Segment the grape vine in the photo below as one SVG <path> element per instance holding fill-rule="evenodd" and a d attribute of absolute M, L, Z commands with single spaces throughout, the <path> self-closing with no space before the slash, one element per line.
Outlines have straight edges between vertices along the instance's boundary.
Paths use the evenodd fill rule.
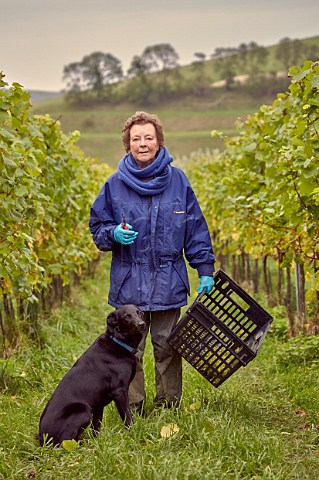
<path fill-rule="evenodd" d="M 1 297 L 0 312 L 2 351 L 9 346 L 14 346 L 25 328 L 27 336 L 33 330 L 40 307 L 46 304 L 56 289 L 69 284 L 74 275 L 79 276 L 97 258 L 97 251 L 91 239 L 88 227 L 89 209 L 98 191 L 101 175 L 108 176 L 111 172 L 110 168 L 84 156 L 83 152 L 75 145 L 79 132 L 64 134 L 58 121 L 54 121 L 49 115 L 39 116 L 33 114 L 29 95 L 17 82 L 10 87 L 0 89 L 0 175 L 1 179 L 0 242 L 0 292 Z M 7 85 L 1 76 L 0 88 Z"/>
<path fill-rule="evenodd" d="M 197 192 L 206 217 L 213 232 L 216 249 L 225 254 L 237 256 L 248 255 L 254 259 L 274 258 L 278 262 L 280 273 L 287 271 L 287 293 L 291 285 L 290 268 L 296 272 L 297 292 L 297 316 L 291 310 L 291 299 L 287 294 L 283 300 L 287 307 L 292 334 L 307 330 L 319 332 L 319 156 L 319 63 L 307 61 L 302 67 L 292 66 L 289 71 L 291 83 L 287 92 L 279 94 L 270 106 L 263 105 L 258 112 L 237 123 L 238 136 L 228 137 L 221 132 L 213 131 L 211 136 L 219 136 L 225 144 L 225 151 L 205 156 L 191 162 L 189 174 L 192 183 Z"/>

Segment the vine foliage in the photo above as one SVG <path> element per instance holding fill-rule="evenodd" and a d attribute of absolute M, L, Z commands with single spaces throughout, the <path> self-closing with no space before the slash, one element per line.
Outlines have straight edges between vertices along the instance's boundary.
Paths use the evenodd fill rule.
<path fill-rule="evenodd" d="M 221 263 L 231 255 L 233 260 L 234 275 L 240 279 L 243 274 L 246 280 L 254 281 L 254 291 L 258 292 L 258 275 L 254 279 L 254 270 L 261 258 L 265 268 L 269 259 L 275 259 L 278 265 L 277 295 L 279 302 L 285 304 L 290 322 L 290 333 L 294 335 L 301 331 L 318 333 L 319 329 L 319 134 L 319 62 L 306 61 L 302 67 L 293 66 L 288 70 L 291 81 L 288 91 L 279 95 L 270 106 L 262 105 L 258 112 L 237 123 L 238 135 L 229 138 L 219 131 L 213 131 L 211 136 L 219 136 L 226 146 L 222 153 L 205 154 L 192 162 L 188 174 L 197 193 L 214 236 L 215 246 L 220 255 Z M 270 296 L 270 277 L 264 267 L 264 284 L 266 295 Z M 296 278 L 297 300 L 292 302 L 292 278 Z"/>
<path fill-rule="evenodd" d="M 110 175 L 111 169 L 106 165 L 98 165 L 96 161 L 85 157 L 83 153 L 75 144 L 80 134 L 76 131 L 67 135 L 63 133 L 59 122 L 52 119 L 49 115 L 39 116 L 33 114 L 29 94 L 16 82 L 9 88 L 2 88 L 7 85 L 1 76 L 0 87 L 0 175 L 1 179 L 0 240 L 0 333 L 2 353 L 16 345 L 24 334 L 33 337 L 38 335 L 37 323 L 40 311 L 50 308 L 58 301 L 62 299 L 66 286 L 85 272 L 92 266 L 98 254 L 90 236 L 88 225 L 89 208 L 96 195 L 101 176 Z"/>

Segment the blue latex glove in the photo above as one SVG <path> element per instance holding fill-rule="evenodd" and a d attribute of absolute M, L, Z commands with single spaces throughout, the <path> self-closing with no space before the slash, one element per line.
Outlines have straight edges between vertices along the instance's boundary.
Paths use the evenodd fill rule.
<path fill-rule="evenodd" d="M 212 290 L 215 283 L 213 276 L 201 276 L 200 279 L 200 285 L 198 289 L 198 293 L 200 294 L 205 288 L 208 295 Z"/>
<path fill-rule="evenodd" d="M 128 229 L 123 228 L 122 224 L 120 224 L 114 229 L 113 234 L 114 240 L 119 243 L 125 245 L 129 245 L 133 244 L 138 234 L 139 233 L 133 230 L 132 231 L 132 227 L 130 224 L 126 224 L 126 227 L 128 227 Z"/>

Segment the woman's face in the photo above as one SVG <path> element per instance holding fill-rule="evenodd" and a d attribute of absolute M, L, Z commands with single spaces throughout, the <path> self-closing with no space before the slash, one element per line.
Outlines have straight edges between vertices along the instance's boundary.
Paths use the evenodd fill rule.
<path fill-rule="evenodd" d="M 159 147 L 156 135 L 156 131 L 154 125 L 151 123 L 147 123 L 142 125 L 138 124 L 133 125 L 130 130 L 130 151 L 137 163 L 140 168 L 144 168 L 152 163 L 154 160 Z"/>

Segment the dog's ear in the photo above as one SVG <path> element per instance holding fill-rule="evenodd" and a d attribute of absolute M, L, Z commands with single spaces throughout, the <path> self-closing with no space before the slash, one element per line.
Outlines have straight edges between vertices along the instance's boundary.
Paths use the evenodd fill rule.
<path fill-rule="evenodd" d="M 117 311 L 115 310 L 108 315 L 107 320 L 107 331 L 111 334 L 113 334 L 117 332 L 118 330 L 118 318 Z"/>

